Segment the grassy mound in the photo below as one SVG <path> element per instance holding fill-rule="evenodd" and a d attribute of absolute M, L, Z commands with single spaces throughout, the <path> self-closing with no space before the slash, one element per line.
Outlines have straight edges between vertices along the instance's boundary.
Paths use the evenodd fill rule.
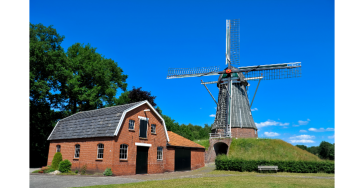
<path fill-rule="evenodd" d="M 229 149 L 228 158 L 238 158 L 246 160 L 269 160 L 290 161 L 323 161 L 319 157 L 306 151 L 299 148 L 279 139 L 266 139 L 247 138 L 243 139 L 233 139 Z"/>
<path fill-rule="evenodd" d="M 206 151 L 208 150 L 209 146 L 210 142 L 209 144 L 209 139 L 205 139 L 203 140 L 194 140 L 194 142 L 200 145 L 204 146 Z"/>

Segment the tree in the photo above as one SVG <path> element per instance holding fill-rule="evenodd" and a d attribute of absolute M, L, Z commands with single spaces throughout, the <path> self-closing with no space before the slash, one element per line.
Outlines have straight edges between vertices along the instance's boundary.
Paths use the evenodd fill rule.
<path fill-rule="evenodd" d="M 307 152 L 307 146 L 303 145 L 296 145 L 296 147 L 298 147 L 303 150 L 306 150 Z"/>
<path fill-rule="evenodd" d="M 319 156 L 324 159 L 329 159 L 333 160 L 334 158 L 334 145 L 328 142 L 324 141 L 322 141 L 319 146 Z"/>
<path fill-rule="evenodd" d="M 137 102 L 145 100 L 149 100 L 148 101 L 154 108 L 156 105 L 156 103 L 154 101 L 156 97 L 157 96 L 152 96 L 150 91 L 145 91 L 141 90 L 141 87 L 137 88 L 136 89 L 133 85 L 133 89 L 129 92 L 129 96 L 128 96 L 130 100 L 130 103 Z"/>
<path fill-rule="evenodd" d="M 47 160 L 49 143 L 47 139 L 58 119 L 62 118 L 65 114 L 61 111 L 55 111 L 61 104 L 62 100 L 62 96 L 52 91 L 59 90 L 59 84 L 58 79 L 62 77 L 62 73 L 65 71 L 66 57 L 64 51 L 60 44 L 62 43 L 64 36 L 59 35 L 56 30 L 52 26 L 46 27 L 41 24 L 30 24 L 29 37 L 29 60 L 30 64 L 29 69 L 29 74 L 30 90 L 29 95 L 30 129 L 29 133 L 30 139 L 30 167 L 35 167 L 44 166 Z"/>
<path fill-rule="evenodd" d="M 96 48 L 78 43 L 71 46 L 66 54 L 61 46 L 64 36 L 59 35 L 56 30 L 52 26 L 46 27 L 41 24 L 30 24 L 30 71 L 29 75 L 30 87 L 29 103 L 30 113 L 30 166 L 33 167 L 45 166 L 47 162 L 49 143 L 47 139 L 58 120 L 73 114 L 79 111 L 92 110 L 116 103 L 128 102 L 125 94 L 115 100 L 116 90 L 121 89 L 125 91 L 127 86 L 125 82 L 127 77 L 112 59 L 107 59 L 100 54 L 96 52 Z"/>
<path fill-rule="evenodd" d="M 64 80 L 63 86 L 60 93 L 67 98 L 67 104 L 64 109 L 72 111 L 73 114 L 79 111 L 83 111 L 101 108 L 109 104 L 113 104 L 115 101 L 115 97 L 117 89 L 126 90 L 127 85 L 125 82 L 128 76 L 123 74 L 123 70 L 111 59 L 107 59 L 100 54 L 96 52 L 96 48 L 91 47 L 89 44 L 84 46 L 83 44 L 77 43 L 68 48 L 67 55 L 67 65 L 69 69 L 67 71 L 67 80 Z M 124 99 L 122 96 L 119 101 Z"/>

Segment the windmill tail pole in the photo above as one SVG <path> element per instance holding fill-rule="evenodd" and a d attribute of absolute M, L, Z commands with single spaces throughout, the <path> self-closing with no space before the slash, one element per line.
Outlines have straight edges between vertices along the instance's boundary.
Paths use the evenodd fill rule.
<path fill-rule="evenodd" d="M 207 84 L 203 84 L 209 93 L 210 95 L 213 99 L 217 105 L 218 105 L 218 104 L 209 90 L 206 85 Z M 203 83 L 202 79 L 201 82 L 202 83 Z"/>
<path fill-rule="evenodd" d="M 260 78 L 258 83 L 257 86 L 257 87 L 254 94 L 250 107 L 251 108 L 255 97 L 259 86 L 260 82 L 262 78 Z"/>

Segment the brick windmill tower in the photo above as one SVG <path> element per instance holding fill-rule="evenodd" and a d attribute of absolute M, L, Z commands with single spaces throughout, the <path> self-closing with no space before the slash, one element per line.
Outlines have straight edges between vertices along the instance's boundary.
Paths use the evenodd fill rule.
<path fill-rule="evenodd" d="M 212 126 L 212 133 L 210 133 L 210 147 L 215 144 L 211 142 L 211 138 L 254 138 L 258 135 L 256 126 L 251 113 L 251 109 L 259 84 L 261 80 L 268 80 L 301 77 L 301 63 L 299 62 L 252 66 L 236 67 L 236 66 L 240 65 L 240 36 L 239 19 L 232 20 L 226 20 L 226 59 L 225 63 L 227 66 L 223 71 L 219 70 L 219 66 L 204 67 L 196 68 L 170 68 L 168 71 L 167 79 L 220 75 L 219 76 L 217 81 L 205 82 L 201 81 L 217 105 L 215 120 Z M 259 81 L 251 103 L 249 100 L 247 92 L 249 85 L 248 81 Z M 217 102 L 206 86 L 208 84 L 216 84 L 219 89 L 218 101 Z M 222 152 L 227 153 L 228 148 Z M 226 145 L 230 144 L 227 140 Z"/>

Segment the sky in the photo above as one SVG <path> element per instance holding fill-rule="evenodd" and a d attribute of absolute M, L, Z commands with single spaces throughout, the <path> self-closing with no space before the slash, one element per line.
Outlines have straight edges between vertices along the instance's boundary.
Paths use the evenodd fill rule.
<path fill-rule="evenodd" d="M 258 137 L 274 138 L 281 139 L 294 145 L 318 146 L 323 141 L 335 143 L 335 123 L 334 40 L 334 1 L 325 0 L 317 1 L 312 0 L 240 1 L 185 1 L 70 1 L 42 1 L 30 0 L 30 23 L 35 24 L 41 23 L 46 26 L 52 25 L 65 38 L 61 46 L 66 50 L 75 43 L 89 44 L 105 57 L 113 59 L 128 77 L 127 82 L 129 91 L 134 86 L 150 92 L 157 97 L 155 101 L 165 114 L 182 124 L 190 123 L 202 126 L 213 123 L 216 105 L 200 81 L 216 81 L 218 76 L 176 79 L 166 79 L 168 68 L 184 68 L 220 66 L 220 70 L 225 68 L 225 53 L 226 19 L 240 19 L 240 66 L 245 66 L 297 62 L 302 62 L 302 77 L 297 78 L 261 81 L 252 108 L 252 114 L 258 128 Z M 249 100 L 251 101 L 258 82 L 251 80 L 249 90 Z M 216 99 L 218 98 L 218 88 L 211 83 L 208 87 Z"/>

